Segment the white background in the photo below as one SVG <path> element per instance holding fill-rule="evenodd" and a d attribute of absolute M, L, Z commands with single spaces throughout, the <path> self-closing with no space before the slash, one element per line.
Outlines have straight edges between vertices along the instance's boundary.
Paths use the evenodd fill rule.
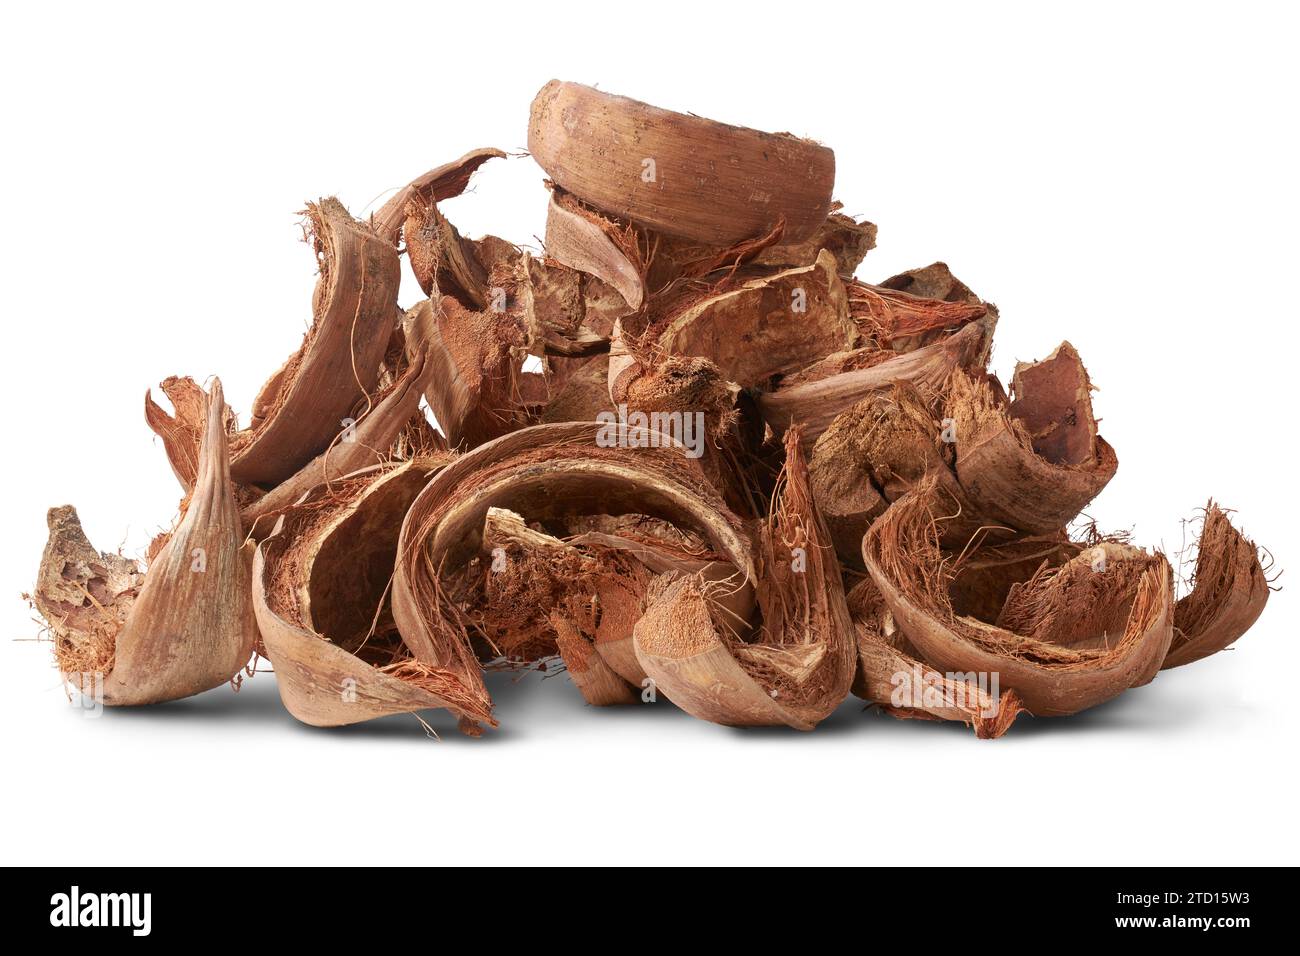
<path fill-rule="evenodd" d="M 444 742 L 432 742 L 410 716 L 332 732 L 300 726 L 280 708 L 272 676 L 163 707 L 86 719 L 68 705 L 21 592 L 35 579 L 49 505 L 75 503 L 96 546 L 135 554 L 172 519 L 181 493 L 141 414 L 143 390 L 170 374 L 221 375 L 230 404 L 245 414 L 259 385 L 297 345 L 309 319 L 314 263 L 296 225 L 305 200 L 335 193 L 360 216 L 417 173 L 480 145 L 522 150 L 531 96 L 555 76 L 730 122 L 810 136 L 836 149 L 838 198 L 881 231 L 859 274 L 870 281 L 940 259 L 1002 312 L 993 367 L 1002 374 L 1070 339 L 1100 388 L 1095 404 L 1122 466 L 1090 511 L 1105 528 L 1132 528 L 1139 543 L 1179 550 L 1183 520 L 1214 494 L 1284 566 L 1300 561 L 1295 492 L 1297 187 L 1295 14 L 1283 6 L 1091 4 L 1072 13 L 1032 5 L 555 3 L 545 4 L 226 3 L 209 9 L 7 4 L 1 27 L 4 348 L 2 611 L 3 857 L 13 863 L 458 862 L 832 862 L 877 864 L 1296 862 L 1295 591 L 1281 591 L 1240 646 L 1070 720 L 1022 719 L 1002 741 L 980 742 L 960 726 L 891 721 L 850 701 L 816 732 L 736 731 L 701 723 L 663 703 L 621 711 L 588 709 L 566 677 L 495 683 L 502 729 L 477 742 L 457 736 L 446 714 L 430 715 Z M 531 243 L 544 229 L 542 171 L 523 158 L 488 163 L 470 192 L 443 207 L 463 231 Z"/>

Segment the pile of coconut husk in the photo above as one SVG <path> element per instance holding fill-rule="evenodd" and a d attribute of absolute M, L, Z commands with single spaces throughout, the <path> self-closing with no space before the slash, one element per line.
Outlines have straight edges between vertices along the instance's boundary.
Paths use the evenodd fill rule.
<path fill-rule="evenodd" d="M 111 705 L 157 704 L 239 681 L 268 659 L 285 705 L 298 719 L 320 727 L 443 708 L 471 735 L 496 725 L 486 668 L 564 669 L 590 705 L 666 700 L 709 722 L 812 729 L 853 694 L 895 717 L 963 721 L 983 737 L 1001 736 L 1019 717 L 1072 715 L 1232 645 L 1260 615 L 1271 589 L 1257 549 L 1213 502 L 1200 512 L 1200 542 L 1182 574 L 1163 555 L 1080 522 L 1080 514 L 1117 473 L 1117 454 L 1099 433 L 1090 377 L 1068 341 L 1002 382 L 987 371 L 998 312 L 938 262 L 872 283 L 856 277 L 877 227 L 843 214 L 834 197 L 834 153 L 818 143 L 674 113 L 576 84 L 551 81 L 532 102 L 527 147 L 546 175 L 547 224 L 541 251 L 493 236 L 467 238 L 440 211 L 500 149 L 479 149 L 417 177 L 364 220 L 332 197 L 307 205 L 308 236 L 319 267 L 309 332 L 256 396 L 246 425 L 225 405 L 220 382 L 171 377 L 160 383 L 170 412 L 146 392 L 144 412 L 181 487 L 180 516 L 141 562 L 93 548 L 71 506 L 49 511 L 50 537 L 31 599 L 46 621 L 60 672 Z M 402 254 L 425 297 L 412 309 L 398 308 Z"/>

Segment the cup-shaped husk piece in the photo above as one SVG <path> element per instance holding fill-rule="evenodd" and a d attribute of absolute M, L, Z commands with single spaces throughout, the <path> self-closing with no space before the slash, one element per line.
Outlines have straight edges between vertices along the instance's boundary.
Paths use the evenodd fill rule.
<path fill-rule="evenodd" d="M 414 199 L 426 203 L 435 203 L 460 195 L 467 186 L 474 172 L 490 158 L 504 158 L 507 154 L 496 148 L 481 148 L 469 152 L 456 160 L 428 171 L 395 193 L 371 219 L 375 233 L 396 246 L 401 236 L 403 227 L 408 215 L 408 206 Z"/>
<path fill-rule="evenodd" d="M 436 302 L 427 299 L 408 311 L 403 324 L 409 342 L 426 356 L 429 366 L 424 395 L 451 448 L 472 448 L 528 423 L 522 380 L 523 330 L 512 321 L 503 321 L 502 313 L 466 309 L 455 297 L 445 296 Z"/>
<path fill-rule="evenodd" d="M 839 570 L 831 551 L 829 535 L 814 505 L 796 428 L 785 439 L 787 459 L 766 524 L 760 532 L 760 560 L 757 593 L 763 623 L 751 641 L 739 640 L 708 600 L 709 589 L 702 575 L 664 574 L 652 588 L 645 613 L 634 629 L 635 651 L 646 673 L 675 704 L 700 718 L 731 726 L 782 725 L 810 730 L 846 698 L 856 667 L 856 649 Z"/>
<path fill-rule="evenodd" d="M 371 227 L 352 218 L 338 200 L 330 198 L 307 207 L 320 271 L 313 299 L 313 322 L 300 348 L 263 387 L 255 402 L 249 429 L 233 437 L 231 472 L 236 482 L 272 486 L 288 478 L 326 448 L 348 425 L 349 411 L 373 389 L 391 333 L 400 314 L 396 301 L 400 274 L 397 246 L 375 234 Z"/>
<path fill-rule="evenodd" d="M 118 557 L 97 554 L 86 539 L 71 507 L 51 510 L 51 538 L 44 555 L 34 600 L 54 632 L 56 659 L 65 674 L 101 675 L 103 703 L 124 706 L 155 703 L 191 696 L 230 681 L 249 661 L 259 639 L 250 600 L 252 545 L 246 545 L 232 490 L 225 425 L 228 417 L 219 380 L 214 382 L 210 396 L 204 395 L 205 429 L 199 451 L 194 485 L 180 521 L 152 560 L 142 582 L 132 563 Z"/>
<path fill-rule="evenodd" d="M 997 693 L 987 680 L 982 686 L 978 679 L 968 680 L 965 675 L 946 676 L 924 663 L 899 631 L 877 588 L 870 578 L 864 578 L 850 590 L 847 597 L 857 642 L 858 671 L 853 688 L 854 695 L 879 705 L 884 712 L 900 719 L 948 720 L 962 722 L 974 729 L 977 737 L 987 739 L 1003 736 L 1023 709 L 1019 697 L 1013 689 Z"/>
<path fill-rule="evenodd" d="M 695 530 L 739 569 L 739 583 L 755 579 L 748 544 L 737 518 L 728 512 L 697 465 L 671 437 L 643 429 L 593 423 L 565 423 L 530 427 L 503 436 L 459 458 L 433 478 L 412 505 L 403 523 L 393 586 L 393 610 L 404 641 L 420 661 L 451 670 L 487 697 L 466 625 L 447 593 L 444 575 L 454 574 L 479 552 L 481 534 L 489 508 L 509 509 L 531 520 L 546 520 L 582 514 L 644 514 Z"/>
<path fill-rule="evenodd" d="M 274 518 L 288 509 L 306 493 L 316 486 L 389 460 L 395 440 L 419 413 L 419 403 L 430 383 L 432 365 L 423 352 L 416 352 L 394 382 L 381 390 L 355 418 L 355 425 L 346 431 L 323 452 L 292 476 L 242 509 L 242 518 L 251 535 L 259 541 L 274 528 Z"/>
<path fill-rule="evenodd" d="M 1105 541 L 1054 568 L 1047 563 L 1025 582 L 1011 582 L 997 620 L 990 622 L 971 616 L 951 597 L 955 579 L 964 573 L 993 573 L 996 562 L 970 572 L 945 560 L 939 548 L 932 480 L 926 480 L 892 506 L 871 526 L 862 543 L 865 565 L 900 631 L 925 662 L 941 672 L 996 676 L 1000 687 L 1015 691 L 1029 712 L 1039 716 L 1067 715 L 1099 704 L 1154 678 L 1173 638 L 1172 573 L 1164 556 Z"/>
<path fill-rule="evenodd" d="M 376 466 L 314 488 L 277 522 L 274 532 L 259 546 L 254 567 L 253 599 L 268 658 L 273 662 L 282 701 L 295 718 L 315 726 L 340 726 L 392 714 L 446 708 L 467 722 L 491 722 L 489 706 L 477 693 L 462 686 L 457 676 L 414 660 L 395 633 L 386 601 L 401 520 L 407 507 L 440 464 L 440 460 L 419 460 L 391 466 Z"/>
<path fill-rule="evenodd" d="M 540 90 L 531 107 L 528 150 L 554 182 L 591 204 L 618 217 L 635 220 L 662 232 L 724 246 L 768 232 L 784 219 L 786 241 L 797 243 L 813 235 L 829 214 L 835 173 L 832 150 L 788 134 L 773 134 L 718 123 L 696 116 L 676 113 L 573 83 L 552 81 Z"/>
<path fill-rule="evenodd" d="M 690 299 L 655 325 L 658 347 L 668 354 L 705 357 L 717 365 L 725 378 L 744 387 L 766 386 L 772 377 L 801 370 L 830 353 L 853 349 L 859 342 L 859 330 L 849 315 L 847 296 L 832 255 L 823 249 L 812 264 L 746 280 L 736 287 Z"/>
<path fill-rule="evenodd" d="M 766 422 L 780 435 L 793 424 L 800 425 L 805 449 L 809 449 L 838 415 L 872 393 L 891 389 L 896 382 L 907 382 L 923 390 L 936 391 L 943 387 L 956 369 L 982 369 L 987 359 L 993 324 L 991 316 L 986 316 L 929 345 L 901 354 L 872 349 L 872 360 L 861 367 L 842 369 L 828 365 L 822 374 L 807 370 L 782 382 L 777 389 L 759 395 L 758 406 Z"/>
<path fill-rule="evenodd" d="M 954 374 L 946 403 L 955 439 L 955 472 L 965 494 L 983 516 L 1031 534 L 1048 534 L 1068 524 L 1105 486 L 1118 468 L 1115 451 L 1099 436 L 1090 398 L 1092 386 L 1076 351 L 1065 342 L 1042 362 L 1017 365 L 1013 386 L 1014 401 L 1009 402 L 986 376 Z"/>
<path fill-rule="evenodd" d="M 1257 546 L 1233 527 L 1225 512 L 1212 501 L 1206 507 L 1197 552 L 1192 591 L 1177 602 L 1174 615 L 1175 630 L 1172 645 L 1162 667 L 1169 668 L 1193 662 L 1226 648 L 1246 632 L 1260 616 L 1267 601 L 1270 589 Z"/>

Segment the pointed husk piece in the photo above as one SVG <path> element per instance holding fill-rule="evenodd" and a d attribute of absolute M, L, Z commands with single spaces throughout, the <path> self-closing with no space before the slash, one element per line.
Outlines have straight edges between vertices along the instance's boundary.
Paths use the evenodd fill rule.
<path fill-rule="evenodd" d="M 1233 527 L 1225 511 L 1211 501 L 1206 506 L 1193 580 L 1193 590 L 1176 603 L 1174 617 L 1175 630 L 1172 644 L 1162 666 L 1167 669 L 1194 662 L 1228 647 L 1249 629 L 1262 613 L 1270 592 L 1268 581 L 1260 561 L 1257 546 Z"/>
<path fill-rule="evenodd" d="M 400 524 L 406 508 L 442 461 L 424 460 L 366 469 L 307 492 L 292 511 L 280 518 L 273 533 L 259 546 L 254 566 L 253 601 L 283 702 L 296 719 L 315 726 L 340 726 L 398 713 L 445 708 L 465 720 L 490 722 L 490 709 L 480 697 L 462 687 L 455 676 L 415 660 L 397 638 L 385 605 Z"/>
<path fill-rule="evenodd" d="M 855 643 L 839 570 L 831 552 L 829 535 L 814 505 L 796 428 L 786 436 L 787 459 L 768 520 L 760 535 L 761 557 L 757 589 L 763 625 L 752 643 L 738 640 L 707 601 L 708 586 L 701 575 L 664 574 L 652 587 L 645 614 L 634 629 L 635 650 L 646 673 L 677 706 L 702 719 L 733 726 L 782 725 L 810 731 L 845 699 L 856 670 Z"/>
<path fill-rule="evenodd" d="M 407 217 L 407 208 L 412 199 L 418 198 L 427 203 L 434 203 L 460 195 L 467 186 L 474 172 L 490 158 L 504 158 L 507 154 L 496 148 L 481 148 L 469 152 L 456 160 L 426 172 L 393 195 L 372 218 L 374 233 L 396 246 L 401 236 L 402 227 Z"/>
<path fill-rule="evenodd" d="M 996 622 L 971 617 L 954 604 L 949 592 L 964 573 L 996 574 L 996 562 L 973 572 L 944 559 L 939 549 L 932 480 L 926 480 L 892 506 L 872 526 L 862 542 L 865 565 L 903 636 L 926 663 L 943 672 L 998 676 L 1000 687 L 1015 691 L 1028 711 L 1038 716 L 1068 715 L 1109 700 L 1128 688 L 1149 682 L 1156 674 L 1173 638 L 1172 573 L 1164 557 L 1114 542 L 1103 542 L 1052 568 L 1047 562 L 1027 580 L 1010 583 Z"/>
<path fill-rule="evenodd" d="M 784 219 L 787 242 L 807 240 L 824 222 L 830 210 L 835 168 L 833 151 L 807 140 L 722 124 L 696 116 L 675 113 L 578 84 L 553 80 L 540 90 L 531 107 L 528 143 L 530 154 L 557 184 L 602 210 L 619 217 L 634 220 L 662 232 L 724 246 L 766 233 Z"/>
<path fill-rule="evenodd" d="M 1013 387 L 1015 399 L 1009 404 L 988 377 L 956 373 L 949 384 L 947 407 L 955 436 L 955 472 L 962 489 L 981 516 L 1031 534 L 1048 534 L 1065 526 L 1105 487 L 1119 466 L 1114 450 L 1100 437 L 1092 411 L 1089 379 L 1076 351 L 1065 342 L 1044 361 L 1017 365 Z"/>
<path fill-rule="evenodd" d="M 103 702 L 123 706 L 156 703 L 190 696 L 228 682 L 247 665 L 259 640 L 250 600 L 252 545 L 245 544 L 230 477 L 226 430 L 227 413 L 219 380 L 213 382 L 211 396 L 203 396 L 206 417 L 193 490 L 180 520 L 150 564 L 142 583 L 131 562 L 113 556 L 97 555 L 85 539 L 73 508 L 51 509 L 51 538 L 44 555 L 34 599 L 54 633 L 56 659 L 64 673 L 103 674 Z"/>
<path fill-rule="evenodd" d="M 528 427 L 504 436 L 463 455 L 436 476 L 413 503 L 403 523 L 393 587 L 393 609 L 403 639 L 420 661 L 452 670 L 487 696 L 464 619 L 447 595 L 446 578 L 475 556 L 489 507 L 509 509 L 531 520 L 546 520 L 580 514 L 648 514 L 697 531 L 740 570 L 740 581 L 754 580 L 748 545 L 738 522 L 712 491 L 698 465 L 670 437 L 640 429 L 583 422 Z"/>
<path fill-rule="evenodd" d="M 982 368 L 987 359 L 992 327 L 987 318 L 972 322 L 934 343 L 903 354 L 879 352 L 881 359 L 865 367 L 832 372 L 824 377 L 800 377 L 758 397 L 758 405 L 766 422 L 780 435 L 793 424 L 800 424 L 805 447 L 809 448 L 839 414 L 873 392 L 890 389 L 896 382 L 908 382 L 923 390 L 936 391 L 947 382 L 955 370 L 963 368 Z"/>
<path fill-rule="evenodd" d="M 231 472 L 236 482 L 272 486 L 289 477 L 323 450 L 346 428 L 349 411 L 373 389 L 390 335 L 399 316 L 397 293 L 400 275 L 397 247 L 374 233 L 369 226 L 353 219 L 338 200 L 330 198 L 308 207 L 320 272 L 313 299 L 314 321 L 300 348 L 266 384 L 255 402 L 250 428 L 234 437 Z"/>
<path fill-rule="evenodd" d="M 900 633 L 875 584 L 866 577 L 846 595 L 857 638 L 858 671 L 853 688 L 854 695 L 879 705 L 886 714 L 901 719 L 946 720 L 962 722 L 973 728 L 978 738 L 991 739 L 1004 735 L 1024 708 L 1014 690 L 1007 690 L 994 697 L 991 686 L 980 686 L 977 680 L 958 679 L 941 674 L 922 662 Z"/>

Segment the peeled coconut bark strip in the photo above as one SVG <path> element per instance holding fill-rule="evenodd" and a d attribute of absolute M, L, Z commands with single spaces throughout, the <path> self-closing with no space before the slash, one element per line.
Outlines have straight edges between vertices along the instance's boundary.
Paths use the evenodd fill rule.
<path fill-rule="evenodd" d="M 414 180 L 391 197 L 371 219 L 376 234 L 395 246 L 400 240 L 409 202 L 417 198 L 427 203 L 435 203 L 460 195 L 466 188 L 473 174 L 484 163 L 493 158 L 506 158 L 506 153 L 496 148 L 480 148 L 469 152 L 458 159 L 430 170 Z"/>
<path fill-rule="evenodd" d="M 538 94 L 532 103 L 527 149 L 555 183 L 603 211 L 644 224 L 665 233 L 723 246 L 768 233 L 784 218 L 786 241 L 799 242 L 813 235 L 829 214 L 835 171 L 833 151 L 807 140 L 722 124 L 696 116 L 676 113 L 578 84 L 552 80 Z"/>
<path fill-rule="evenodd" d="M 548 211 L 545 242 L 547 255 L 575 270 L 597 277 L 619 293 L 631 310 L 640 310 L 646 295 L 645 281 L 640 268 L 627 253 L 626 243 L 636 240 L 630 236 L 622 249 L 615 241 L 613 224 L 604 222 L 557 189 L 552 191 Z"/>
<path fill-rule="evenodd" d="M 1211 501 L 1206 507 L 1197 553 L 1192 591 L 1175 604 L 1173 643 L 1162 665 L 1166 669 L 1194 662 L 1225 649 L 1245 633 L 1260 616 L 1268 599 L 1270 588 L 1256 545 L 1233 527 L 1225 511 Z"/>
<path fill-rule="evenodd" d="M 314 319 L 301 347 L 264 386 L 255 403 L 250 428 L 234 437 L 231 474 L 238 483 L 273 486 L 291 476 L 330 444 L 342 432 L 350 409 L 373 389 L 391 332 L 400 315 L 396 299 L 400 276 L 397 248 L 351 217 L 338 200 L 330 198 L 308 207 L 320 272 L 313 299 Z"/>
<path fill-rule="evenodd" d="M 478 540 L 489 508 L 506 508 L 534 521 L 583 514 L 646 514 L 697 530 L 739 569 L 743 580 L 753 580 L 753 566 L 739 520 L 730 514 L 706 481 L 698 465 L 670 437 L 642 429 L 592 423 L 567 423 L 519 429 L 463 455 L 434 477 L 412 505 L 403 523 L 393 587 L 393 610 L 403 639 L 419 660 L 454 671 L 467 682 L 481 688 L 481 673 L 463 620 L 448 599 L 442 576 L 464 566 L 478 550 Z"/>
<path fill-rule="evenodd" d="M 955 370 L 965 368 L 982 369 L 987 360 L 992 328 L 986 318 L 968 324 L 937 342 L 909 352 L 886 358 L 867 367 L 853 369 L 791 384 L 783 384 L 759 396 L 758 405 L 765 421 L 780 435 L 795 423 L 800 426 L 805 448 L 809 448 L 840 413 L 873 392 L 890 389 L 895 382 L 907 382 L 924 389 L 936 390 L 944 385 Z"/>
<path fill-rule="evenodd" d="M 1056 567 L 1045 567 L 1024 583 L 1012 583 L 996 623 L 965 615 L 950 599 L 950 589 L 962 570 L 947 563 L 940 552 L 929 483 L 924 483 L 892 505 L 871 527 L 863 541 L 864 563 L 902 634 L 926 662 L 943 673 L 998 675 L 1000 687 L 1015 691 L 1029 712 L 1037 716 L 1069 715 L 1113 698 L 1128 688 L 1149 682 L 1156 675 L 1173 638 L 1172 575 L 1164 556 L 1105 541 Z"/>
<path fill-rule="evenodd" d="M 950 383 L 946 407 L 955 433 L 955 472 L 965 494 L 982 516 L 1031 534 L 1048 534 L 1068 524 L 1105 487 L 1119 466 L 1114 450 L 1099 435 L 1091 404 L 1091 383 L 1077 353 L 1065 342 L 1043 362 L 1017 365 L 1013 387 L 1015 398 L 1009 405 L 987 377 L 956 373 Z"/>
<path fill-rule="evenodd" d="M 1015 690 L 1007 690 L 994 697 L 988 682 L 982 688 L 978 681 L 956 680 L 936 671 L 919 659 L 898 631 L 892 616 L 871 579 L 866 577 L 849 591 L 847 599 L 857 638 L 858 671 L 852 690 L 856 696 L 879 705 L 884 712 L 896 718 L 957 721 L 973 728 L 979 739 L 997 738 L 1006 733 L 1023 709 Z"/>
<path fill-rule="evenodd" d="M 747 388 L 765 384 L 772 376 L 801 370 L 829 353 L 850 349 L 859 343 L 858 329 L 850 318 L 844 285 L 837 274 L 834 257 L 823 249 L 813 264 L 750 279 L 738 287 L 709 295 L 670 317 L 657 335 L 658 346 L 670 354 L 706 357 L 717 365 L 727 379 Z"/>
<path fill-rule="evenodd" d="M 785 725 L 802 730 L 810 730 L 846 698 L 857 665 L 853 633 L 837 564 L 830 555 L 829 536 L 814 505 L 796 429 L 786 439 L 787 464 L 767 522 L 760 535 L 761 564 L 756 589 L 764 623 L 753 642 L 739 641 L 722 622 L 708 599 L 708 586 L 701 575 L 668 574 L 658 579 L 634 633 L 634 647 L 646 673 L 677 706 L 702 719 L 731 726 Z"/>
<path fill-rule="evenodd" d="M 421 461 L 369 468 L 346 477 L 331 488 L 323 484 L 304 495 L 293 511 L 280 518 L 273 533 L 258 548 L 254 571 L 253 601 L 283 702 L 297 719 L 314 726 L 340 726 L 398 713 L 447 708 L 463 719 L 490 722 L 490 709 L 483 699 L 460 685 L 455 676 L 415 661 L 401 644 L 371 633 L 382 614 L 403 512 L 439 463 Z"/>
<path fill-rule="evenodd" d="M 204 396 L 206 420 L 194 486 L 181 519 L 142 577 L 126 559 L 97 554 L 85 538 L 74 510 L 69 507 L 50 511 L 51 532 L 34 595 L 36 604 L 54 632 L 56 658 L 62 671 L 102 675 L 103 702 L 116 707 L 155 703 L 191 696 L 228 682 L 247 665 L 259 640 L 249 595 L 253 546 L 245 543 L 230 476 L 226 430 L 227 413 L 220 382 L 214 380 L 210 396 Z"/>

